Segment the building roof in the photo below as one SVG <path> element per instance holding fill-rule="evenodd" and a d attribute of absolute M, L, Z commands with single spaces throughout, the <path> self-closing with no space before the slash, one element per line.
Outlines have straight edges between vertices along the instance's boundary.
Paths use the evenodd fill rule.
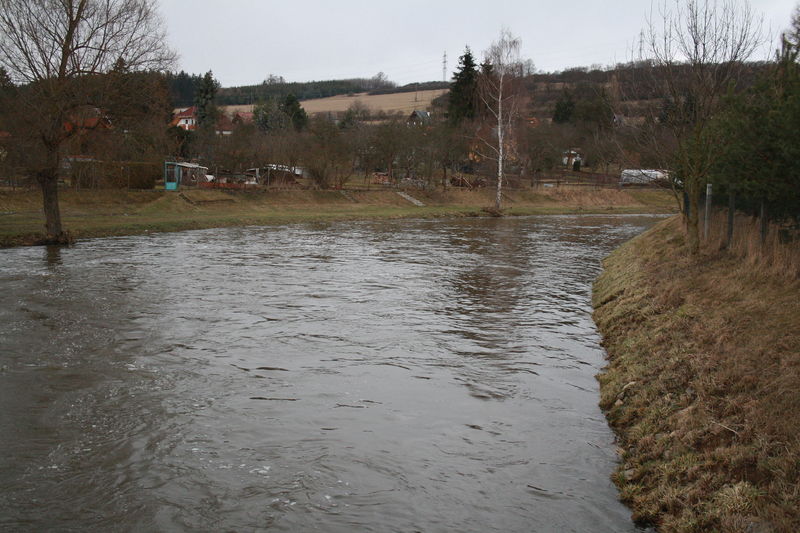
<path fill-rule="evenodd" d="M 208 170 L 208 167 L 203 166 L 195 163 L 183 162 L 177 162 L 167 161 L 166 164 L 184 168 L 193 169 L 203 169 Z"/>
<path fill-rule="evenodd" d="M 191 107 L 178 110 L 173 113 L 173 119 L 193 118 L 197 115 L 197 110 L 196 106 L 191 106 Z"/>

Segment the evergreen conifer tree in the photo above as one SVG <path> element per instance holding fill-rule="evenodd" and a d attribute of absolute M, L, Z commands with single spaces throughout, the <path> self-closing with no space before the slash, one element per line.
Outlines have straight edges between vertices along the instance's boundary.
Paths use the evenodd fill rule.
<path fill-rule="evenodd" d="M 464 120 L 474 119 L 477 106 L 477 92 L 478 74 L 477 65 L 470 49 L 467 47 L 464 54 L 459 59 L 459 63 L 458 70 L 454 73 L 453 80 L 450 91 L 448 109 L 448 118 L 452 124 L 459 124 Z"/>
<path fill-rule="evenodd" d="M 286 96 L 280 106 L 280 110 L 287 115 L 293 127 L 298 131 L 304 130 L 308 123 L 308 117 L 305 111 L 301 106 L 299 101 L 293 93 L 286 94 Z"/>
<path fill-rule="evenodd" d="M 197 86 L 195 93 L 195 105 L 197 109 L 198 125 L 200 129 L 214 129 L 218 114 L 215 102 L 216 95 L 219 88 L 219 83 L 214 79 L 212 71 L 208 71 Z"/>
<path fill-rule="evenodd" d="M 553 122 L 562 124 L 570 122 L 572 120 L 576 105 L 570 93 L 565 90 L 564 92 L 556 103 L 553 118 Z"/>

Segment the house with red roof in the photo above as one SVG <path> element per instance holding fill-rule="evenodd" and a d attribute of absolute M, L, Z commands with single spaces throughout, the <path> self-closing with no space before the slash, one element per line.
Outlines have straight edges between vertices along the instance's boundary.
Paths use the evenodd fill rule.
<path fill-rule="evenodd" d="M 170 125 L 174 127 L 178 127 L 187 131 L 195 131 L 198 126 L 198 110 L 196 106 L 178 109 L 173 113 L 173 118 Z M 219 135 L 230 135 L 233 131 L 234 125 L 237 121 L 224 113 L 220 113 L 217 122 L 215 132 Z M 238 122 L 243 122 L 247 121 L 247 117 L 240 117 Z"/>
<path fill-rule="evenodd" d="M 173 118 L 170 125 L 174 127 L 178 127 L 187 131 L 194 131 L 197 127 L 198 120 L 197 119 L 197 106 L 190 106 L 192 107 L 179 109 L 173 114 Z"/>

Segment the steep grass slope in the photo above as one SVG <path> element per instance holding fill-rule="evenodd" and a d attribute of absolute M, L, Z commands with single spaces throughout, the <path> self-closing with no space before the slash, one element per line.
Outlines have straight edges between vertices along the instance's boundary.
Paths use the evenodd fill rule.
<path fill-rule="evenodd" d="M 601 404 L 619 437 L 622 459 L 615 481 L 638 522 L 656 524 L 661 531 L 800 532 L 800 282 L 795 271 L 769 269 L 713 247 L 696 259 L 686 256 L 681 221 L 675 216 L 616 250 L 605 262 L 606 270 L 596 282 L 594 294 L 595 317 L 609 355 L 609 366 L 601 375 Z"/>

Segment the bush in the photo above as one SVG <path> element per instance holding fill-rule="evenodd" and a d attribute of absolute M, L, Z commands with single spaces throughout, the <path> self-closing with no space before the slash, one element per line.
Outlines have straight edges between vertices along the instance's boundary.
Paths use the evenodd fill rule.
<path fill-rule="evenodd" d="M 70 177 L 72 185 L 77 188 L 144 189 L 153 189 L 162 172 L 160 164 L 147 162 L 115 162 L 93 161 L 72 161 L 70 167 Z"/>

